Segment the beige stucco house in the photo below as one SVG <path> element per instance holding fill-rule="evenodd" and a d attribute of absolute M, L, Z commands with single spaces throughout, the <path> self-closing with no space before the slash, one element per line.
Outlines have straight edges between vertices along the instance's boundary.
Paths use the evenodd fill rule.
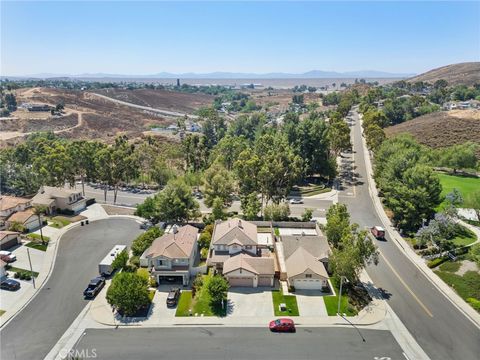
<path fill-rule="evenodd" d="M 32 208 L 26 210 L 17 212 L 11 215 L 6 222 L 8 228 L 14 223 L 18 223 L 22 225 L 25 229 L 25 230 L 29 232 L 34 230 L 40 228 L 43 220 L 43 216 L 38 217 L 34 212 Z"/>
<path fill-rule="evenodd" d="M 10 248 L 19 244 L 20 242 L 20 235 L 18 232 L 8 231 L 0 231 L 0 250 L 4 250 Z"/>
<path fill-rule="evenodd" d="M 152 244 L 140 257 L 140 265 L 148 268 L 159 284 L 166 283 L 179 283 L 184 285 L 188 285 L 192 274 L 192 270 L 198 251 L 198 246 L 197 242 L 198 234 L 198 229 L 190 225 L 179 227 L 174 226 L 171 233 L 165 234 L 155 240 Z"/>
<path fill-rule="evenodd" d="M 52 214 L 60 210 L 71 212 L 75 214 L 85 209 L 86 207 L 86 199 L 82 195 L 80 191 L 69 189 L 60 188 L 58 187 L 42 186 L 37 194 L 32 199 L 32 205 L 36 206 L 37 205 L 46 206 L 48 214 Z"/>
<path fill-rule="evenodd" d="M 15 213 L 20 211 L 24 211 L 30 207 L 31 207 L 31 199 L 19 197 L 0 195 L 0 230 L 6 229 L 8 227 L 7 220 L 11 215 Z"/>
<path fill-rule="evenodd" d="M 213 232 L 207 264 L 215 267 L 217 271 L 221 272 L 229 282 L 231 286 L 244 286 L 248 287 L 267 286 L 273 286 L 274 282 L 275 268 L 275 261 L 269 250 L 263 245 L 259 244 L 256 225 L 247 221 L 236 218 L 225 221 L 216 223 Z"/>

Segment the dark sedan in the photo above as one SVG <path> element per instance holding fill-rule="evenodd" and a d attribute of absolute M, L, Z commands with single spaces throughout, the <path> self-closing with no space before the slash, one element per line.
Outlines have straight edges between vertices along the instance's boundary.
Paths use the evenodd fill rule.
<path fill-rule="evenodd" d="M 20 284 L 19 282 L 12 279 L 7 279 L 3 281 L 2 281 L 0 285 L 0 288 L 3 289 L 13 291 L 20 289 Z"/>

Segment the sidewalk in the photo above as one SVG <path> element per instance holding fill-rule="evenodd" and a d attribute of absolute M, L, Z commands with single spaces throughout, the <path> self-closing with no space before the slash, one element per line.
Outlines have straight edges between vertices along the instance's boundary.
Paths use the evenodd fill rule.
<path fill-rule="evenodd" d="M 477 312 L 468 304 L 446 284 L 426 265 L 425 261 L 414 252 L 394 227 L 390 220 L 386 215 L 380 200 L 373 175 L 373 172 L 370 155 L 367 147 L 365 138 L 362 135 L 362 140 L 367 176 L 368 185 L 370 196 L 375 207 L 377 213 L 381 220 L 384 227 L 393 241 L 399 248 L 420 271 L 431 281 L 433 285 L 449 299 L 451 303 L 455 306 L 469 318 L 476 326 L 480 328 L 480 314 Z M 467 227 L 479 235 L 480 231 L 472 229 L 470 225 L 465 223 Z M 359 113 L 360 125 L 362 124 L 362 117 Z"/>

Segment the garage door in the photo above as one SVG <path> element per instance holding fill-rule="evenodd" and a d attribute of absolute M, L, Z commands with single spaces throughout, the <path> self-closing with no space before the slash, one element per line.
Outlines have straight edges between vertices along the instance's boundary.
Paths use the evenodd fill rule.
<path fill-rule="evenodd" d="M 159 284 L 163 284 L 161 285 L 168 284 L 183 284 L 183 276 L 158 276 L 158 278 Z"/>
<path fill-rule="evenodd" d="M 259 277 L 258 282 L 258 286 L 272 286 L 272 276 L 267 276 L 269 277 Z"/>
<path fill-rule="evenodd" d="M 8 249 L 12 247 L 17 245 L 18 243 L 18 242 L 17 238 L 13 238 L 15 239 L 12 239 L 0 244 L 0 250 L 3 250 Z"/>
<path fill-rule="evenodd" d="M 294 280 L 294 284 L 295 289 L 306 289 L 304 290 L 313 289 L 320 289 L 322 288 L 322 284 L 321 280 L 317 279 L 298 279 Z"/>
<path fill-rule="evenodd" d="M 249 277 L 229 277 L 228 280 L 230 284 L 230 286 L 235 287 L 253 287 L 253 278 Z"/>

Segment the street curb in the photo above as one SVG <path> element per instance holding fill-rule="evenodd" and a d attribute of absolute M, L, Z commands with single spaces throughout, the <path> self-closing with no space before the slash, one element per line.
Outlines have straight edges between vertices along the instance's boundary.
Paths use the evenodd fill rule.
<path fill-rule="evenodd" d="M 418 263 L 419 257 L 416 253 L 411 254 L 413 251 L 401 236 L 395 229 L 386 215 L 376 191 L 377 191 L 376 184 L 372 174 L 372 166 L 369 152 L 367 147 L 365 138 L 362 130 L 362 142 L 366 168 L 369 193 L 377 213 L 390 237 L 394 240 L 393 242 L 404 254 L 425 276 L 437 289 L 441 293 L 462 313 L 477 327 L 480 329 L 480 315 L 464 300 L 456 293 L 441 279 L 430 269 L 424 263 L 423 266 Z M 363 124 L 362 117 L 359 113 L 360 126 Z M 443 289 L 444 285 L 449 289 Z M 456 302 L 459 302 L 463 305 L 461 306 Z"/>
<path fill-rule="evenodd" d="M 53 260 L 50 264 L 47 274 L 44 279 L 40 282 L 38 287 L 35 290 L 30 298 L 18 309 L 12 314 L 0 325 L 0 329 L 4 328 L 9 323 L 22 311 L 25 309 L 25 308 L 38 294 L 50 277 L 55 265 L 56 261 L 57 254 L 60 241 L 64 234 L 70 230 L 81 225 L 79 220 L 79 222 L 72 223 L 62 228 L 60 233 L 54 243 L 53 256 Z M 105 220 L 113 218 L 129 218 L 141 222 L 145 220 L 137 216 L 129 215 L 109 215 L 104 218 L 93 219 L 88 221 L 91 223 L 102 220 Z M 47 247 L 47 252 L 49 249 Z"/>

